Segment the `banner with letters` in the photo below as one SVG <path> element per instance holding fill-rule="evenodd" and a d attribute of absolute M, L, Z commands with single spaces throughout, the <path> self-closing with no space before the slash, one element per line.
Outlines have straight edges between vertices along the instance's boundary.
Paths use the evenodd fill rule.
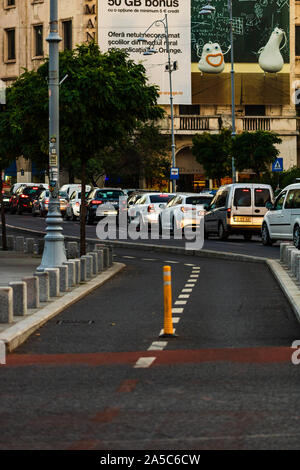
<path fill-rule="evenodd" d="M 171 61 L 172 65 L 176 61 L 176 69 L 172 73 L 172 83 L 174 104 L 191 104 L 191 7 L 190 0 L 99 0 L 98 5 L 98 40 L 100 48 L 103 52 L 116 48 L 126 50 L 135 62 L 142 62 L 146 69 L 150 84 L 159 85 L 159 104 L 170 104 L 170 91 L 169 74 L 166 68 L 168 57 L 165 36 L 165 15 L 167 15 Z M 151 55 L 142 55 L 149 47 L 153 48 L 158 52 Z M 144 37 L 147 42 L 142 42 L 137 39 Z M 160 20 L 164 20 L 164 25 Z"/>

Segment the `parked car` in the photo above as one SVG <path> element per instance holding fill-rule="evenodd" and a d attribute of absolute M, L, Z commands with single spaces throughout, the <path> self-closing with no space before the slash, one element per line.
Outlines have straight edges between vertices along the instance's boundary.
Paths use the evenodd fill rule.
<path fill-rule="evenodd" d="M 49 189 L 49 185 L 45 183 L 15 183 L 11 188 L 11 193 L 14 194 L 16 193 L 17 189 L 19 189 L 21 187 L 37 187 L 35 186 L 41 187 L 41 186 L 45 189 Z"/>
<path fill-rule="evenodd" d="M 35 218 L 38 215 L 42 216 L 40 217 L 45 217 L 47 215 L 48 209 L 49 204 L 50 192 L 49 190 L 45 190 L 35 199 L 33 200 L 32 205 L 32 213 Z M 66 207 L 69 200 L 67 193 L 63 191 L 59 191 L 59 193 L 60 209 L 63 217 L 66 211 Z"/>
<path fill-rule="evenodd" d="M 220 187 L 210 204 L 206 206 L 205 223 L 205 235 L 217 234 L 220 240 L 226 240 L 230 234 L 242 234 L 246 240 L 250 240 L 253 234 L 260 234 L 264 216 L 267 211 L 266 203 L 274 201 L 273 191 L 270 185 L 258 184 L 235 183 Z"/>
<path fill-rule="evenodd" d="M 3 191 L 2 189 L 2 197 L 4 210 L 7 211 L 9 209 L 11 194 L 12 193 L 8 190 L 4 189 Z M 0 210 L 1 208 L 1 203 L 0 205 Z"/>
<path fill-rule="evenodd" d="M 177 230 L 183 229 L 185 226 L 194 227 L 200 224 L 200 216 L 205 215 L 204 205 L 210 203 L 214 196 L 209 193 L 201 193 L 197 194 L 193 193 L 181 194 L 176 194 L 168 203 L 159 216 L 159 221 L 160 229 Z"/>
<path fill-rule="evenodd" d="M 116 217 L 121 209 L 119 205 L 119 198 L 124 198 L 122 202 L 124 205 L 124 210 L 126 210 L 126 197 L 123 191 L 119 188 L 96 188 L 91 190 L 87 197 L 87 209 L 86 220 L 87 224 L 92 225 L 96 221 L 108 216 Z"/>
<path fill-rule="evenodd" d="M 63 185 L 60 189 L 60 191 L 66 192 L 68 195 L 69 196 L 75 191 L 81 191 L 82 187 L 80 183 L 78 184 L 67 184 Z M 85 187 L 87 192 L 91 191 L 91 186 L 87 185 Z"/>
<path fill-rule="evenodd" d="M 265 245 L 271 245 L 278 240 L 292 240 L 296 248 L 300 249 L 300 183 L 292 184 L 283 189 L 276 198 L 274 204 L 270 202 L 267 203 L 267 208 L 268 210 L 263 219 L 261 235 L 262 237 L 262 243 Z"/>
<path fill-rule="evenodd" d="M 73 221 L 77 220 L 80 216 L 81 200 L 81 190 L 76 190 L 71 193 L 71 194 L 68 202 L 66 208 L 65 219 L 68 220 L 72 219 Z M 86 193 L 86 198 L 88 194 L 89 193 Z"/>
<path fill-rule="evenodd" d="M 41 185 L 37 186 L 31 185 L 25 186 L 21 186 L 17 189 L 15 193 L 11 195 L 9 206 L 10 212 L 12 214 L 21 214 L 24 212 L 31 212 L 32 208 L 33 200 L 39 197 L 41 193 L 45 191 L 44 187 Z"/>
<path fill-rule="evenodd" d="M 154 193 L 150 193 L 140 194 L 139 196 L 133 204 L 129 206 L 128 211 L 128 221 L 137 220 L 140 225 L 151 224 L 157 224 L 159 221 L 159 215 L 166 206 L 170 200 L 174 195 L 170 193 Z"/>

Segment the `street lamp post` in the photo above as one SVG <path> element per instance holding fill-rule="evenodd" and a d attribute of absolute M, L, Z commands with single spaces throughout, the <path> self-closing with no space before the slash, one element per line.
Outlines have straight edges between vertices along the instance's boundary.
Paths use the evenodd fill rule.
<path fill-rule="evenodd" d="M 50 0 L 50 33 L 47 39 L 49 46 L 49 187 L 50 191 L 48 208 L 48 212 L 46 220 L 46 230 L 45 243 L 41 265 L 38 269 L 40 272 L 46 268 L 61 266 L 66 260 L 66 256 L 64 242 L 64 237 L 62 234 L 62 220 L 59 199 L 59 43 L 61 39 L 58 32 L 58 0 Z"/>
<path fill-rule="evenodd" d="M 232 0 L 228 0 L 228 6 L 230 21 L 230 33 L 231 55 L 231 104 L 232 110 L 231 108 L 232 120 L 232 138 L 236 137 L 235 114 L 235 89 L 234 66 L 234 56 L 233 33 L 233 21 L 232 4 Z M 232 180 L 234 184 L 236 181 L 235 160 L 233 156 L 232 157 Z"/>
<path fill-rule="evenodd" d="M 147 40 L 143 37 L 150 29 L 154 24 L 160 23 L 164 26 L 165 34 L 164 34 L 166 41 L 166 49 L 168 57 L 167 70 L 169 74 L 169 81 L 170 99 L 171 121 L 171 127 L 172 145 L 171 145 L 172 163 L 173 169 L 176 165 L 176 160 L 175 153 L 176 147 L 175 143 L 174 122 L 174 110 L 172 82 L 172 73 L 175 69 L 173 64 L 171 63 L 170 46 L 169 41 L 168 18 L 166 13 L 164 19 L 157 20 L 152 23 L 148 28 L 143 35 L 139 40 L 144 42 Z M 144 52 L 144 55 L 151 55 L 158 52 L 154 48 L 150 48 Z M 176 182 L 173 178 L 172 183 L 172 192 L 176 192 Z M 156 37 L 152 44 L 154 45 L 157 39 Z"/>

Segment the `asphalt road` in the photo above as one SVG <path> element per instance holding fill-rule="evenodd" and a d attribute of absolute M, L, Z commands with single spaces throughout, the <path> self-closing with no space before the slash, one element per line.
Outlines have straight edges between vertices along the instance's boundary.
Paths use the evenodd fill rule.
<path fill-rule="evenodd" d="M 215 237 L 205 241 L 203 249 L 227 252 L 231 252 L 267 258 L 279 259 L 279 243 L 276 243 L 274 246 L 266 247 L 262 245 L 260 237 L 256 236 L 255 235 L 251 241 L 245 241 L 243 236 L 231 236 L 227 241 L 220 241 Z M 33 218 L 31 214 L 15 215 L 6 214 L 7 224 L 32 230 L 45 231 L 45 219 L 39 217 Z M 168 241 L 161 238 L 158 240 L 149 239 L 147 240 L 137 240 L 133 243 L 140 243 L 173 246 L 184 246 L 186 241 L 184 240 L 177 240 L 171 237 Z M 63 221 L 63 233 L 68 236 L 79 236 L 80 232 L 79 222 Z M 87 225 L 86 228 L 87 237 L 97 239 L 96 229 L 96 225 L 92 226 Z M 132 240 L 128 239 L 127 241 L 132 243 Z M 125 242 L 127 240 L 121 240 Z"/>
<path fill-rule="evenodd" d="M 192 259 L 186 256 L 117 249 L 115 260 L 127 263 L 126 269 L 88 297 L 80 301 L 44 326 L 7 359 L 7 365 L 0 368 L 0 416 L 1 420 L 0 449 L 188 450 L 211 449 L 298 449 L 300 436 L 299 369 L 291 363 L 291 343 L 300 337 L 300 328 L 285 298 L 265 265 L 212 259 Z M 158 337 L 163 326 L 162 267 L 167 264 L 172 267 L 174 323 L 178 337 L 165 340 Z"/>

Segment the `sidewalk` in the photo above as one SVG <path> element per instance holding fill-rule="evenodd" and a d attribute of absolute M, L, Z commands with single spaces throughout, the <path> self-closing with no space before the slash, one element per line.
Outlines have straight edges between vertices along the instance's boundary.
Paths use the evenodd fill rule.
<path fill-rule="evenodd" d="M 60 291 L 56 297 L 50 297 L 48 302 L 39 302 L 38 308 L 28 308 L 26 314 L 21 316 L 17 316 L 13 314 L 13 319 L 8 323 L 0 323 L 0 346 L 4 343 L 7 352 L 10 352 L 21 344 L 35 331 L 52 318 L 57 315 L 70 306 L 86 296 L 106 282 L 125 268 L 125 264 L 112 262 L 112 264 L 107 265 L 96 271 L 84 280 L 75 285 L 69 285 L 66 291 Z M 10 282 L 22 281 L 23 278 L 34 276 L 36 269 L 41 263 L 42 255 L 21 253 L 14 251 L 4 251 L 0 250 L 0 288 L 9 286 Z"/>
<path fill-rule="evenodd" d="M 0 250 L 0 286 L 6 286 L 12 281 L 19 281 L 23 278 L 27 276 L 32 276 L 36 269 L 41 263 L 41 257 L 38 255 L 21 253 L 10 251 L 4 251 Z"/>

